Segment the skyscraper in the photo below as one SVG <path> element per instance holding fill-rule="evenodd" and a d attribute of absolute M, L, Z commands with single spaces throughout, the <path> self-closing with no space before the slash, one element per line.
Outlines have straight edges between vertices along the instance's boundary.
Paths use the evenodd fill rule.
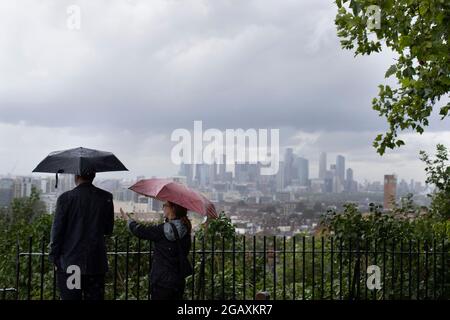
<path fill-rule="evenodd" d="M 341 156 L 343 155 L 338 155 L 336 158 L 336 176 L 338 177 L 338 181 L 342 184 L 344 183 L 345 179 L 345 157 Z"/>
<path fill-rule="evenodd" d="M 345 191 L 350 192 L 354 192 L 356 191 L 355 184 L 353 178 L 353 170 L 350 168 L 349 167 L 346 171 Z"/>
<path fill-rule="evenodd" d="M 277 174 L 276 175 L 276 190 L 279 191 L 283 190 L 285 186 L 285 167 L 284 162 L 280 162 L 279 165 L 279 170 Z"/>
<path fill-rule="evenodd" d="M 388 209 L 388 210 L 393 208 L 395 204 L 396 197 L 397 179 L 395 175 L 384 175 L 384 209 Z"/>
<path fill-rule="evenodd" d="M 348 168 L 346 172 L 346 180 L 349 181 L 353 181 L 353 170 L 350 168 Z"/>
<path fill-rule="evenodd" d="M 193 165 L 188 163 L 181 163 L 180 166 L 179 175 L 181 176 L 185 176 L 188 185 L 192 185 L 193 179 Z"/>
<path fill-rule="evenodd" d="M 221 181 L 225 181 L 226 179 L 226 156 L 224 153 L 222 156 L 222 160 L 220 164 L 219 165 L 219 178 Z"/>
<path fill-rule="evenodd" d="M 325 179 L 327 168 L 327 155 L 325 152 L 321 152 L 320 154 L 319 161 L 319 179 Z"/>
<path fill-rule="evenodd" d="M 284 176 L 285 174 L 284 181 L 284 186 L 287 186 L 291 184 L 293 178 L 294 179 L 295 179 L 294 170 L 294 158 L 293 149 L 291 148 L 287 148 L 285 152 L 284 161 Z"/>
<path fill-rule="evenodd" d="M 297 157 L 296 160 L 295 166 L 297 170 L 297 175 L 299 182 L 300 186 L 308 186 L 309 184 L 309 161 L 306 159 L 302 157 Z"/>

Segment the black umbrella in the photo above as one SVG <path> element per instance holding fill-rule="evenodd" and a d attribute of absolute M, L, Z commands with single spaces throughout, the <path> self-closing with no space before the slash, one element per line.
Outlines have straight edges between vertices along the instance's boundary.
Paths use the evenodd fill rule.
<path fill-rule="evenodd" d="M 42 161 L 38 165 L 32 172 L 51 173 L 56 173 L 56 187 L 58 183 L 58 173 L 64 173 L 80 175 L 85 175 L 98 172 L 121 171 L 128 171 L 128 170 L 113 153 L 79 147 L 72 149 L 52 152 Z"/>

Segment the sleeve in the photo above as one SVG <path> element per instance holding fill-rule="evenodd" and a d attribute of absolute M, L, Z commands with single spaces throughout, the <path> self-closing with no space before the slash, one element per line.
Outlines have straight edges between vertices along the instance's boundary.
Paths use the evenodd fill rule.
<path fill-rule="evenodd" d="M 57 263 L 61 254 L 61 250 L 63 245 L 65 233 L 68 217 L 68 200 L 65 193 L 58 198 L 56 208 L 55 215 L 52 226 L 51 233 L 51 237 L 49 259 L 50 261 L 55 264 Z"/>
<path fill-rule="evenodd" d="M 134 235 L 139 238 L 154 241 L 158 241 L 162 238 L 163 234 L 163 232 L 160 227 L 161 226 L 147 226 L 140 224 L 134 220 L 130 219 L 127 224 L 129 231 Z"/>
<path fill-rule="evenodd" d="M 107 200 L 105 215 L 106 213 L 105 221 L 106 219 L 105 235 L 109 236 L 112 235 L 114 226 L 114 207 L 113 202 L 112 195 L 110 195 Z"/>

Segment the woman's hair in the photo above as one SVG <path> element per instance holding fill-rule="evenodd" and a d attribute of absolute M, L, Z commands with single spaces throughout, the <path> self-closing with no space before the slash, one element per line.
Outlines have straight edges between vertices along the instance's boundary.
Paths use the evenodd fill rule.
<path fill-rule="evenodd" d="M 192 227 L 191 223 L 188 217 L 187 216 L 187 209 L 175 203 L 169 202 L 174 211 L 176 218 L 179 218 L 183 224 L 187 227 L 188 233 L 189 234 L 191 233 Z"/>

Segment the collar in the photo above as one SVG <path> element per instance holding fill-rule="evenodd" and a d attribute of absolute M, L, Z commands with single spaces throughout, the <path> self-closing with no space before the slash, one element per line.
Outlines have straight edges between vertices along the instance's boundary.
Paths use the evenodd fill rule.
<path fill-rule="evenodd" d="M 75 188 L 86 187 L 93 186 L 92 182 L 84 182 L 80 184 Z"/>

